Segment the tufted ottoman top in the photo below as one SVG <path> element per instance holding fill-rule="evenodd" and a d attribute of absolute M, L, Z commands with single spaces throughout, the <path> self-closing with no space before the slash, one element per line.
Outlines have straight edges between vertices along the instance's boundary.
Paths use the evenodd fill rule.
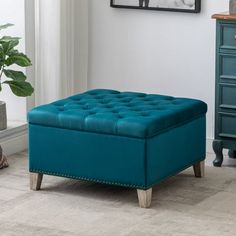
<path fill-rule="evenodd" d="M 93 90 L 45 105 L 34 108 L 28 115 L 29 124 L 31 124 L 83 131 L 100 133 L 141 138 L 152 137 L 159 133 L 186 123 L 203 115 L 207 112 L 207 105 L 203 102 L 198 100 L 159 95 L 130 92 L 120 92 L 112 90 L 98 89 Z"/>

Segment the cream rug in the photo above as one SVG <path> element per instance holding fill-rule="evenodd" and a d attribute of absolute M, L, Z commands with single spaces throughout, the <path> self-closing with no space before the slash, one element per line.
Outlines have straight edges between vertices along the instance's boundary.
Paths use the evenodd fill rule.
<path fill-rule="evenodd" d="M 89 235 L 108 236 L 144 236 L 148 235 L 159 236 L 197 235 L 208 236 L 236 235 L 236 169 L 227 167 L 220 168 L 206 167 L 206 177 L 202 179 L 195 179 L 191 168 L 175 177 L 171 178 L 154 188 L 152 209 L 139 209 L 135 190 L 124 188 L 77 181 L 47 176 L 43 179 L 42 191 L 36 192 L 29 191 L 29 185 L 27 169 L 28 164 L 26 154 L 22 153 L 9 158 L 10 167 L 0 171 L 0 236 L 7 236 L 42 236 L 78 235 L 85 236 Z"/>

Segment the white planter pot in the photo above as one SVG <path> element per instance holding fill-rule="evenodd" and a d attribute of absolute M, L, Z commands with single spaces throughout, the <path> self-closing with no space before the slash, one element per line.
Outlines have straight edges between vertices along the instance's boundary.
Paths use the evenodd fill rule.
<path fill-rule="evenodd" d="M 232 15 L 236 15 L 236 0 L 230 0 L 229 7 L 229 13 Z"/>
<path fill-rule="evenodd" d="M 0 101 L 0 130 L 4 130 L 7 129 L 7 120 L 6 107 L 6 103 L 2 101 Z"/>

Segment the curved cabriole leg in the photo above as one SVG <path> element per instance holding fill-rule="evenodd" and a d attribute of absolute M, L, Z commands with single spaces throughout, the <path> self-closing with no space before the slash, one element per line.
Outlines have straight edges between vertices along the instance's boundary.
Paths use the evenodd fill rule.
<path fill-rule="evenodd" d="M 204 177 L 205 175 L 205 161 L 201 161 L 201 162 L 194 164 L 193 167 L 195 175 L 195 177 L 200 178 Z"/>
<path fill-rule="evenodd" d="M 236 159 L 236 151 L 234 150 L 229 150 L 228 155 L 230 158 Z"/>
<path fill-rule="evenodd" d="M 36 191 L 40 190 L 43 177 L 43 174 L 37 173 L 30 173 L 30 189 Z"/>
<path fill-rule="evenodd" d="M 223 152 L 222 141 L 216 140 L 214 140 L 213 143 L 213 149 L 216 155 L 216 157 L 214 161 L 213 160 L 213 165 L 216 167 L 221 167 L 221 166 L 223 162 Z"/>
<path fill-rule="evenodd" d="M 143 190 L 137 189 L 138 198 L 139 202 L 139 206 L 142 208 L 149 208 L 151 204 L 152 196 L 152 188 L 151 188 L 147 190 Z"/>
<path fill-rule="evenodd" d="M 143 0 L 139 0 L 139 7 L 143 7 Z"/>

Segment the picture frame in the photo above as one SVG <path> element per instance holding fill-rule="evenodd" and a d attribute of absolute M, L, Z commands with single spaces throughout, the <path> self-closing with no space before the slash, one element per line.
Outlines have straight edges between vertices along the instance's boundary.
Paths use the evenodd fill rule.
<path fill-rule="evenodd" d="M 136 9 L 147 10 L 168 11 L 180 12 L 193 13 L 200 13 L 201 9 L 201 0 L 110 0 L 110 6 L 114 8 L 119 8 Z"/>

